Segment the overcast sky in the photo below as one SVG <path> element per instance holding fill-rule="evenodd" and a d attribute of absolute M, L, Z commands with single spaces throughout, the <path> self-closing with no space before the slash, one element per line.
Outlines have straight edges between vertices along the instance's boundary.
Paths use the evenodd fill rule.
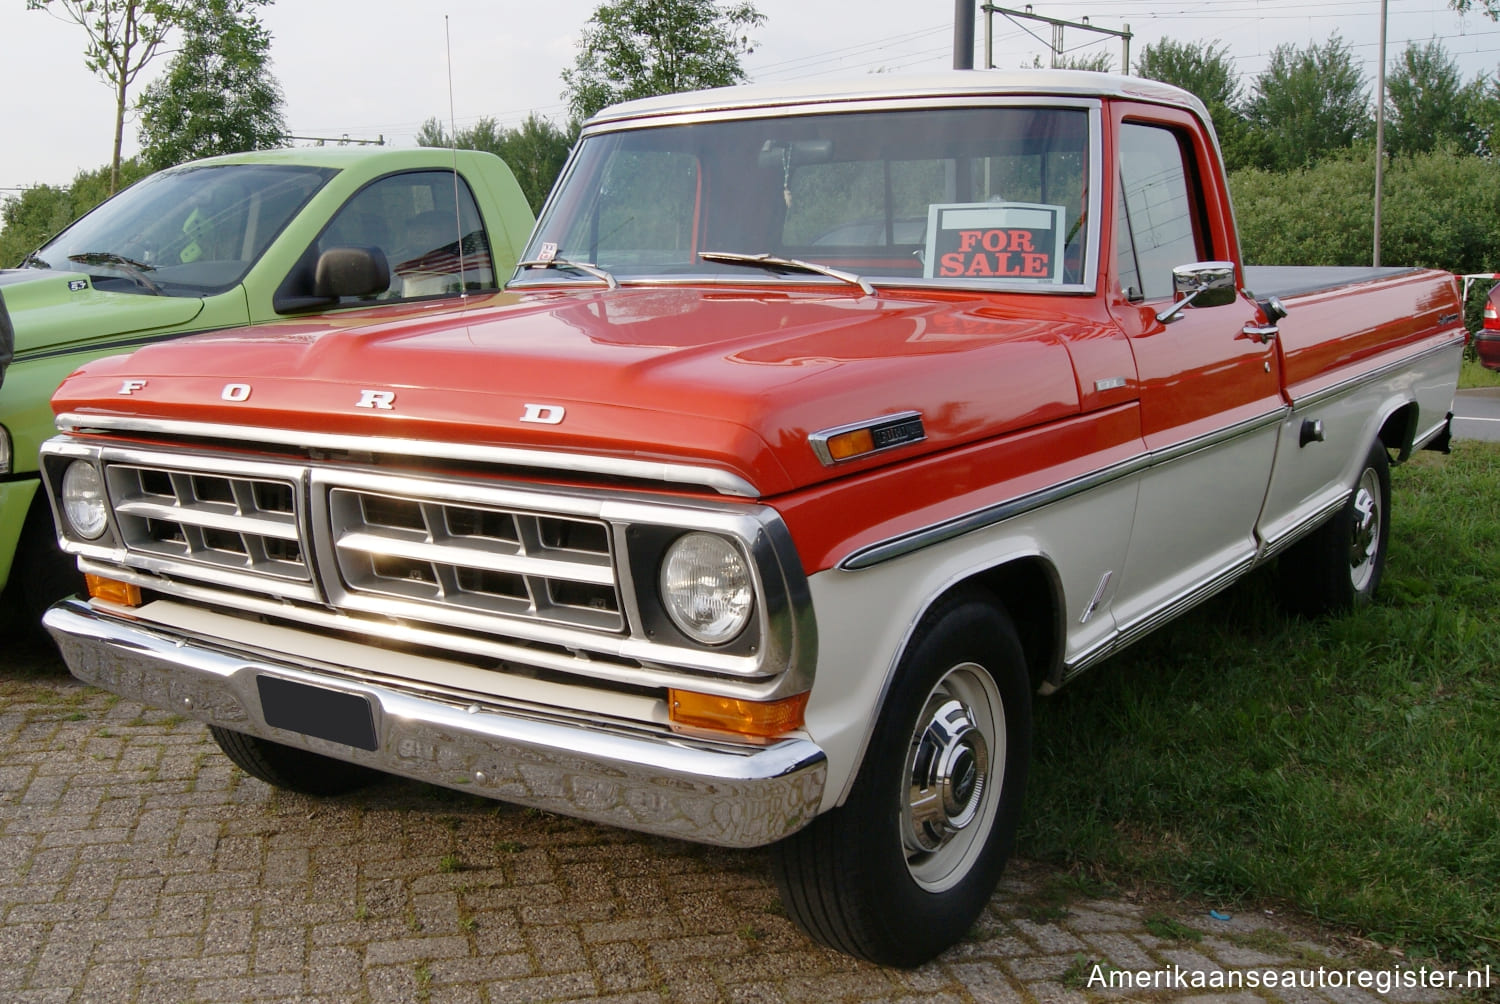
<path fill-rule="evenodd" d="M 408 146 L 426 118 L 450 118 L 444 15 L 451 35 L 454 114 L 460 129 L 487 115 L 506 125 L 517 125 L 531 110 L 562 123 L 566 116 L 559 70 L 573 62 L 579 32 L 597 4 L 592 0 L 282 0 L 262 12 L 273 37 L 273 70 L 284 91 L 286 122 L 296 136 L 375 139 Z M 77 171 L 107 164 L 112 144 L 113 92 L 83 66 L 83 29 L 13 0 L 0 2 L 0 191 L 38 183 L 67 184 Z M 755 0 L 769 20 L 753 36 L 759 44 L 743 64 L 755 82 L 783 82 L 879 72 L 919 72 L 952 66 L 952 0 Z M 1337 30 L 1364 64 L 1368 81 L 1375 81 L 1380 0 L 1066 0 L 1032 3 L 1037 14 L 1133 31 L 1132 60 L 1146 44 L 1163 38 L 1226 42 L 1248 88 L 1278 43 L 1322 42 Z M 1390 60 L 1411 40 L 1441 39 L 1467 77 L 1495 74 L 1500 61 L 1500 28 L 1480 13 L 1460 18 L 1444 0 L 1388 0 Z M 1047 55 L 1050 27 L 1031 22 L 1024 28 L 995 16 L 996 65 L 1010 69 Z M 1068 28 L 1063 43 L 1079 55 L 1108 50 L 1120 66 L 1120 41 Z M 135 85 L 136 94 L 168 61 L 162 55 Z M 976 65 L 983 65 L 984 18 L 976 26 Z M 137 152 L 135 120 L 126 123 L 126 154 Z"/>

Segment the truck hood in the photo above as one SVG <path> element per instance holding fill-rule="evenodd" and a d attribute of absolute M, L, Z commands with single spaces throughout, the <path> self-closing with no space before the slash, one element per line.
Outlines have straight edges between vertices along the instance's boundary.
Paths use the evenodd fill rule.
<path fill-rule="evenodd" d="M 615 290 L 510 293 L 420 312 L 377 309 L 300 322 L 283 322 L 179 340 L 89 364 L 65 382 L 52 401 L 56 411 L 558 451 L 712 467 L 736 474 L 763 496 L 1078 413 L 1078 385 L 1061 330 L 1091 328 L 1097 322 L 1068 317 L 1064 298 L 1033 296 L 982 299 L 964 294 L 746 289 L 687 287 L 627 287 Z M 921 414 L 926 439 L 832 466 L 822 464 L 808 441 L 811 434 L 909 411 Z"/>
<path fill-rule="evenodd" d="M 19 357 L 27 353 L 149 329 L 167 329 L 188 323 L 203 310 L 202 298 L 107 292 L 95 289 L 86 273 L 45 269 L 0 270 L 0 291 L 14 328 L 15 354 Z"/>

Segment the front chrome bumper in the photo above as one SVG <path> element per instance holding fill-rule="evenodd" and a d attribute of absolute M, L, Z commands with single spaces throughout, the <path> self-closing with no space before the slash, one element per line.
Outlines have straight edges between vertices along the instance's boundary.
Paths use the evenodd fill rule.
<path fill-rule="evenodd" d="M 125 697 L 234 730 L 401 776 L 612 825 L 721 846 L 748 847 L 772 843 L 809 823 L 818 810 L 827 776 L 826 756 L 811 740 L 793 738 L 762 747 L 684 738 L 661 730 L 520 715 L 498 705 L 452 701 L 228 650 L 208 639 L 142 625 L 76 600 L 65 600 L 49 610 L 43 619 L 75 677 Z M 367 699 L 372 710 L 376 749 L 366 750 L 277 728 L 265 722 L 258 679 L 283 680 Z"/>

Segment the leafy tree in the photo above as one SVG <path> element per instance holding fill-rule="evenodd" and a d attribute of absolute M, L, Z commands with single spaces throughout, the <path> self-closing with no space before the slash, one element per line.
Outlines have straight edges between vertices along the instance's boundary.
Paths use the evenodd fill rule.
<path fill-rule="evenodd" d="M 105 165 L 95 170 L 78 172 L 70 186 L 36 185 L 5 201 L 0 208 L 0 267 L 15 267 L 28 254 L 76 219 L 109 197 L 111 166 Z M 131 158 L 122 162 L 119 169 L 119 182 L 126 187 L 150 172 L 138 158 Z"/>
<path fill-rule="evenodd" d="M 1165 37 L 1161 41 L 1145 45 L 1136 63 L 1136 75 L 1175 85 L 1192 93 L 1211 108 L 1216 104 L 1232 110 L 1240 104 L 1242 87 L 1239 74 L 1232 61 L 1227 43 L 1179 42 Z"/>
<path fill-rule="evenodd" d="M 85 65 L 115 90 L 116 112 L 109 194 L 119 188 L 124 120 L 128 106 L 128 91 L 141 71 L 158 53 L 170 30 L 180 23 L 192 6 L 191 0 L 26 0 L 28 9 L 43 10 L 75 23 L 84 29 L 88 40 L 85 50 Z"/>
<path fill-rule="evenodd" d="M 1309 166 L 1331 152 L 1347 148 L 1370 131 L 1371 114 L 1365 80 L 1347 44 L 1335 33 L 1324 45 L 1310 44 L 1304 49 L 1285 43 L 1274 48 L 1269 65 L 1255 80 L 1254 93 L 1246 108 L 1248 122 L 1261 136 L 1260 166 L 1280 170 Z"/>
<path fill-rule="evenodd" d="M 724 86 L 747 81 L 739 59 L 754 50 L 747 32 L 766 21 L 751 0 L 734 0 L 725 8 L 710 0 L 607 0 L 598 7 L 581 34 L 574 67 L 562 71 L 565 98 L 575 119 L 581 122 L 605 106 L 620 101 L 699 88 Z"/>
<path fill-rule="evenodd" d="M 148 86 L 137 104 L 141 112 L 140 137 L 145 161 L 156 170 L 203 156 L 287 146 L 287 130 L 283 119 L 281 90 L 270 70 L 270 33 L 259 21 L 254 8 L 272 0 L 203 0 L 183 23 L 183 45 L 170 61 L 165 75 Z"/>
<path fill-rule="evenodd" d="M 1227 167 L 1231 170 L 1257 163 L 1264 159 L 1264 145 L 1252 134 L 1240 109 L 1243 89 L 1239 73 L 1229 55 L 1227 43 L 1181 42 L 1163 38 L 1159 43 L 1146 45 L 1138 58 L 1135 71 L 1138 75 L 1180 87 L 1197 96 L 1208 107 Z"/>
<path fill-rule="evenodd" d="M 1500 0 L 1479 0 L 1478 7 L 1493 20 L 1500 20 Z M 1450 0 L 1449 6 L 1461 13 L 1467 13 L 1476 6 L 1473 0 Z"/>
<path fill-rule="evenodd" d="M 1443 145 L 1450 145 L 1463 152 L 1474 152 L 1480 147 L 1472 113 L 1474 104 L 1482 97 L 1483 84 L 1478 81 L 1468 85 L 1462 83 L 1458 66 L 1439 41 L 1431 41 L 1423 44 L 1409 43 L 1387 75 L 1386 146 L 1394 156 L 1431 151 Z"/>
<path fill-rule="evenodd" d="M 451 139 L 438 118 L 428 118 L 415 138 L 419 146 L 446 148 L 450 146 L 494 153 L 505 161 L 515 175 L 533 211 L 538 212 L 549 193 L 577 137 L 579 127 L 575 123 L 564 129 L 533 113 L 515 129 L 500 128 L 493 118 L 483 117 L 471 128 L 458 130 L 456 140 Z"/>
<path fill-rule="evenodd" d="M 1022 64 L 1022 69 L 1035 69 L 1050 68 L 1106 72 L 1113 72 L 1113 56 L 1107 52 L 1099 52 L 1088 56 L 1079 55 L 1063 56 L 1054 67 L 1051 62 L 1044 63 L 1039 55 L 1034 55 L 1030 64 Z"/>

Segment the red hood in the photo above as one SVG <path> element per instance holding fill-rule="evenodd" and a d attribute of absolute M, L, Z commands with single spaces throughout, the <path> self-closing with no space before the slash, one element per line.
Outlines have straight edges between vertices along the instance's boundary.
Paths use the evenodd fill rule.
<path fill-rule="evenodd" d="M 854 470 L 1060 418 L 1079 411 L 1078 384 L 1060 331 L 1086 332 L 1094 322 L 1065 316 L 1061 298 L 884 293 L 628 287 L 612 291 L 499 294 L 458 309 L 449 305 L 382 308 L 191 337 L 90 364 L 64 382 L 53 401 L 55 411 L 114 414 L 249 426 L 557 450 L 712 466 L 737 474 L 768 496 Z M 832 470 L 821 465 L 807 441 L 810 433 L 904 411 L 921 412 L 927 440 Z M 563 410 L 558 424 L 522 423 L 528 404 Z M 389 410 L 355 407 L 364 390 L 395 393 Z M 250 388 L 242 401 L 222 399 L 229 383 Z M 121 394 L 127 380 L 146 384 Z"/>

